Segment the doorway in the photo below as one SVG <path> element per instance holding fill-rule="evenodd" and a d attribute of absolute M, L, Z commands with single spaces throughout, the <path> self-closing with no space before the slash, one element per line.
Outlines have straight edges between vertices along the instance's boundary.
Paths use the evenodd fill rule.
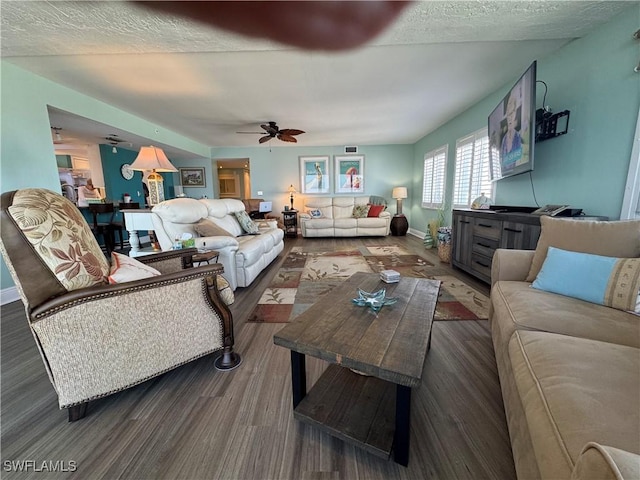
<path fill-rule="evenodd" d="M 216 168 L 217 168 L 220 198 L 233 198 L 243 200 L 251 197 L 251 189 L 250 162 L 249 158 L 240 158 L 236 159 L 222 159 L 216 161 Z"/>

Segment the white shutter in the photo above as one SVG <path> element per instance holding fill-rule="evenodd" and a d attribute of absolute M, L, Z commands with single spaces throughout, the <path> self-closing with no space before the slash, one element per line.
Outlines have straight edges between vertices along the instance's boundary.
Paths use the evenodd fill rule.
<path fill-rule="evenodd" d="M 640 219 L 640 109 L 639 111 L 634 139 L 629 166 L 627 179 L 620 218 L 621 220 L 626 219 Z"/>
<path fill-rule="evenodd" d="M 422 205 L 423 208 L 433 208 L 437 209 L 442 207 L 444 202 L 447 152 L 449 146 L 445 145 L 437 149 L 426 154 L 424 158 L 423 184 Z"/>
<path fill-rule="evenodd" d="M 482 194 L 493 199 L 493 183 L 491 179 L 491 168 L 489 156 L 489 141 L 486 129 L 482 129 L 456 141 L 456 161 L 454 181 L 453 207 L 468 207 L 474 199 Z"/>

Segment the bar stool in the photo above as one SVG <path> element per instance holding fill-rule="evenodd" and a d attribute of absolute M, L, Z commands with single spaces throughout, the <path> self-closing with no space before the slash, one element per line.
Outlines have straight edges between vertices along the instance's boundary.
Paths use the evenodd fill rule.
<path fill-rule="evenodd" d="M 115 231 L 118 230 L 121 246 L 123 245 L 123 226 L 117 222 L 113 222 L 115 211 L 114 205 L 111 203 L 92 203 L 87 206 L 92 215 L 93 221 L 91 228 L 98 241 L 99 241 L 99 236 L 102 236 L 107 255 L 109 257 L 111 253 L 115 248 Z M 112 213 L 108 222 L 100 222 L 98 219 L 98 214 Z"/>

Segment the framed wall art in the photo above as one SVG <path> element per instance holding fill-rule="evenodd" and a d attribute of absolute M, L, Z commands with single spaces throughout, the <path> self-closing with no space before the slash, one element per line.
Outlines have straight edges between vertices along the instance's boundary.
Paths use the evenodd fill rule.
<path fill-rule="evenodd" d="M 329 157 L 330 156 L 299 156 L 300 168 L 300 179 L 301 193 L 308 194 L 326 194 L 330 192 Z"/>
<path fill-rule="evenodd" d="M 183 187 L 206 187 L 205 167 L 189 167 L 187 168 L 179 168 L 180 178 L 180 182 Z"/>
<path fill-rule="evenodd" d="M 335 155 L 335 193 L 364 193 L 364 155 Z"/>

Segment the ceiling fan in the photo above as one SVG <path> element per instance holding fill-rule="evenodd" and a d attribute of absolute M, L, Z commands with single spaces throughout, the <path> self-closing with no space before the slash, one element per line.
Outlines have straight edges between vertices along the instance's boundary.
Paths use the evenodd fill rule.
<path fill-rule="evenodd" d="M 132 143 L 122 139 L 116 134 L 111 134 L 106 137 L 104 137 L 112 147 L 112 153 L 116 154 L 117 152 L 117 147 L 118 147 L 120 143 L 129 143 L 129 146 L 132 146 Z"/>
<path fill-rule="evenodd" d="M 266 124 L 261 124 L 261 128 L 263 128 L 267 134 L 259 139 L 260 144 L 267 142 L 273 138 L 277 138 L 282 141 L 288 142 L 297 143 L 296 135 L 305 133 L 304 131 L 296 129 L 280 129 L 275 122 L 271 121 Z M 262 134 L 265 132 L 235 132 L 242 134 Z"/>

